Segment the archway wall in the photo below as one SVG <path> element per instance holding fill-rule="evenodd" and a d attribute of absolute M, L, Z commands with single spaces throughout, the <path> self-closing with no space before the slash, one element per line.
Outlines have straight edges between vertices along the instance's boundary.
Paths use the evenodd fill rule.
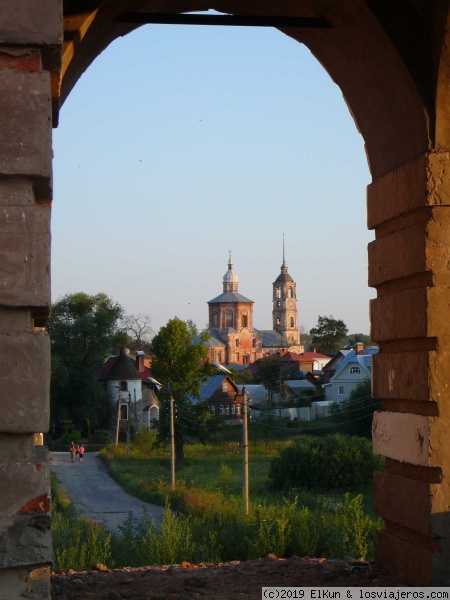
<path fill-rule="evenodd" d="M 47 432 L 49 417 L 49 381 L 50 359 L 48 336 L 41 328 L 49 311 L 50 299 L 50 213 L 52 164 L 51 133 L 52 122 L 51 83 L 58 71 L 59 51 L 62 42 L 60 2 L 44 0 L 38 4 L 32 0 L 19 0 L 15 3 L 0 3 L 0 95 L 2 108 L 0 116 L 0 376 L 3 408 L 0 412 L 0 472 L 2 504 L 0 511 L 0 586 L 3 597 L 18 598 L 27 592 L 32 597 L 45 597 L 49 587 L 49 566 L 52 560 L 51 549 L 48 458 L 41 441 L 35 432 Z"/>

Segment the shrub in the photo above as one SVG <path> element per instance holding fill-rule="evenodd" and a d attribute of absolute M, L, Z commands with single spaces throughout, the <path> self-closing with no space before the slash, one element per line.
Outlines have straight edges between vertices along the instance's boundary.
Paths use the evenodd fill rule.
<path fill-rule="evenodd" d="M 81 432 L 76 430 L 71 431 L 63 433 L 61 437 L 62 444 L 63 443 L 66 447 L 70 446 L 71 442 L 78 443 L 80 442 L 81 438 Z"/>
<path fill-rule="evenodd" d="M 323 437 L 300 437 L 292 444 L 281 451 L 280 456 L 271 462 L 269 477 L 272 489 L 285 491 L 293 489 L 306 488 L 320 490 L 349 490 L 365 488 L 372 482 L 373 471 L 377 466 L 379 461 L 374 457 L 371 443 L 363 438 L 342 436 L 340 433 Z"/>
<path fill-rule="evenodd" d="M 95 431 L 94 438 L 96 443 L 103 445 L 101 446 L 105 445 L 110 442 L 111 436 L 109 431 L 105 429 L 100 429 Z"/>

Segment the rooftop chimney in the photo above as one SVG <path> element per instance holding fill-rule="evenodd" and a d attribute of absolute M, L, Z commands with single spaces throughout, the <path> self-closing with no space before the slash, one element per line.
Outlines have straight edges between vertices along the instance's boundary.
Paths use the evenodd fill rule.
<path fill-rule="evenodd" d="M 136 360 L 137 366 L 139 373 L 141 373 L 145 370 L 144 359 L 144 352 L 142 351 L 137 351 L 136 354 Z"/>
<path fill-rule="evenodd" d="M 364 347 L 364 346 L 362 342 L 357 342 L 354 347 L 355 350 L 355 354 L 359 355 L 363 353 Z"/>

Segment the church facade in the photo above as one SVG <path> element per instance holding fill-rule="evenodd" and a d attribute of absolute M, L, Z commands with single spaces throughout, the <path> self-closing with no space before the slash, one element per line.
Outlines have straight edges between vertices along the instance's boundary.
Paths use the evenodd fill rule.
<path fill-rule="evenodd" d="M 248 365 L 263 357 L 279 352 L 291 351 L 300 352 L 304 349 L 300 344 L 300 337 L 296 301 L 296 284 L 289 274 L 284 258 L 284 246 L 283 249 L 283 262 L 280 274 L 273 284 L 273 309 L 272 314 L 273 330 L 258 330 L 253 323 L 253 301 L 239 293 L 239 279 L 234 271 L 230 253 L 228 263 L 228 268 L 223 278 L 223 292 L 208 302 L 208 332 L 210 337 L 205 343 L 210 361 L 226 365 Z"/>

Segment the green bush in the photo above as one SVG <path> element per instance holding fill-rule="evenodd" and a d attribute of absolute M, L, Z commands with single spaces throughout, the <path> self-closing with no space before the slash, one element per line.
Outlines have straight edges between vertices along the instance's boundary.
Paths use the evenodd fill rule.
<path fill-rule="evenodd" d="M 80 442 L 81 438 L 81 432 L 76 430 L 71 431 L 63 433 L 61 437 L 61 441 L 67 448 L 67 450 L 71 443 L 71 442 L 78 443 Z"/>
<path fill-rule="evenodd" d="M 105 429 L 100 429 L 95 431 L 94 438 L 96 443 L 100 444 L 103 446 L 109 443 L 111 439 L 111 436 L 109 431 Z"/>
<path fill-rule="evenodd" d="M 299 437 L 290 445 L 280 452 L 280 456 L 271 462 L 269 477 L 272 489 L 285 491 L 304 488 L 319 490 L 347 490 L 362 489 L 366 487 L 372 482 L 373 472 L 379 462 L 373 454 L 372 445 L 367 439 L 356 437 L 349 437 L 338 434 L 322 437 Z"/>

